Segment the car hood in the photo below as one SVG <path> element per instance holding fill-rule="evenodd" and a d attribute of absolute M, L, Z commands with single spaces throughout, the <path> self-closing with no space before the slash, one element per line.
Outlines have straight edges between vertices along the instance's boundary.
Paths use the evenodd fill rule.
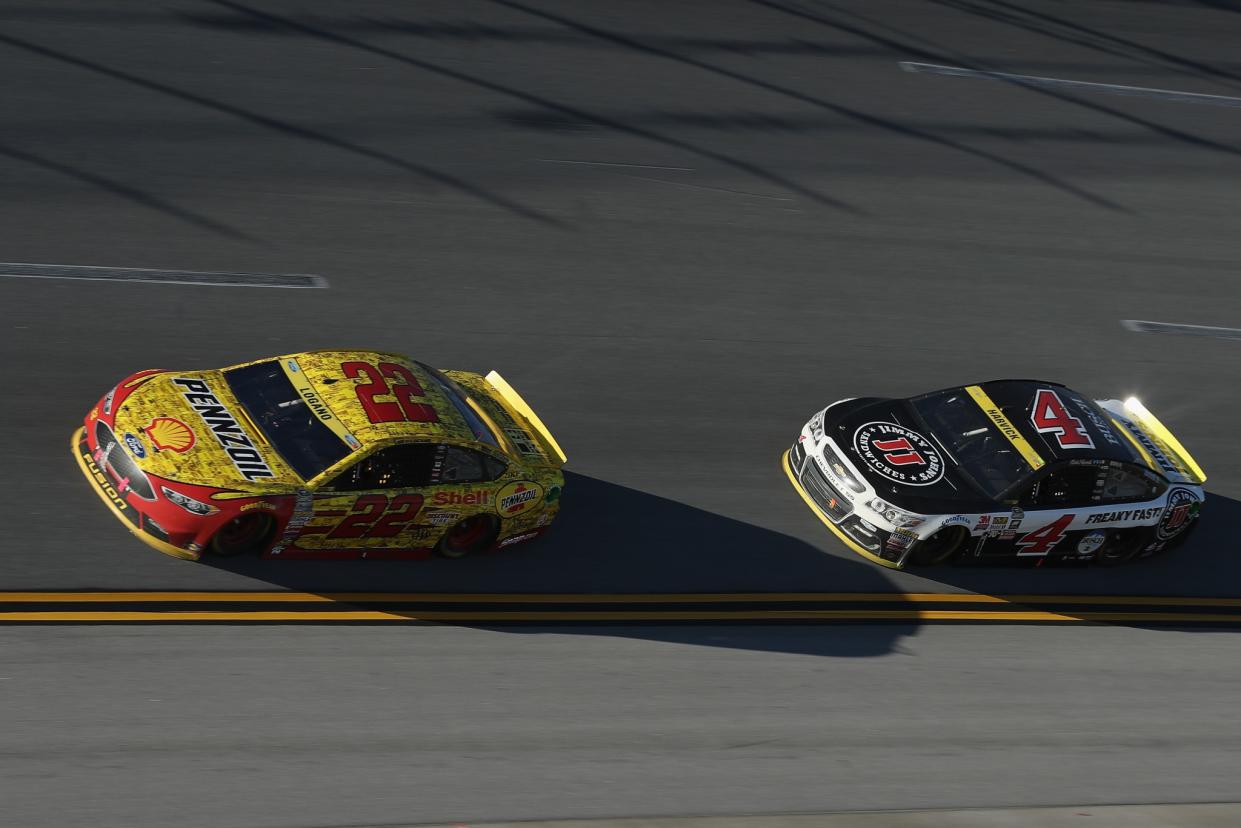
<path fill-rule="evenodd" d="M 125 392 L 109 414 L 100 414 L 96 422 L 87 424 L 95 448 L 108 451 L 107 439 L 115 444 L 110 448 L 145 473 L 183 483 L 266 493 L 298 486 L 302 482 L 263 437 L 232 393 L 219 370 L 188 372 L 159 372 L 117 387 Z"/>
<path fill-rule="evenodd" d="M 985 509 L 991 504 L 958 469 L 933 435 L 920 424 L 905 400 L 869 398 L 849 401 L 829 408 L 825 417 L 825 431 L 882 498 L 899 507 L 923 514 L 949 513 L 977 505 Z"/>

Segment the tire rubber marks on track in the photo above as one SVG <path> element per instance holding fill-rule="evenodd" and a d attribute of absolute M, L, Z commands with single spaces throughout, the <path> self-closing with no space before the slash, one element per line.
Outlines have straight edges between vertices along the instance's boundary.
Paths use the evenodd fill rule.
<path fill-rule="evenodd" d="M 1216 327 L 1187 324 L 1168 323 L 1138 320 L 1121 320 L 1121 325 L 1132 332 L 1210 337 L 1224 339 L 1241 340 L 1241 329 L 1236 328 Z"/>
<path fill-rule="evenodd" d="M 310 274 L 269 274 L 226 272 L 208 272 L 47 264 L 17 263 L 0 263 L 0 276 L 19 278 L 58 279 L 233 287 L 283 288 L 290 289 L 328 288 L 328 282 L 324 277 Z"/>
<path fill-rule="evenodd" d="M 1153 88 L 1052 78 L 913 62 L 898 62 L 899 67 L 906 72 L 1009 82 L 1019 85 L 1098 93 L 1134 97 L 1142 97 L 1171 102 L 1237 108 L 1241 108 L 1241 97 L 1224 96 Z"/>

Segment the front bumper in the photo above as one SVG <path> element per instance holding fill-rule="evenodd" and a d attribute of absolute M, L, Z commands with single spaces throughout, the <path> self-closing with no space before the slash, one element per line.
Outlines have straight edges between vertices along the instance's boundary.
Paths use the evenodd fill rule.
<path fill-rule="evenodd" d="M 893 554 L 885 548 L 889 533 L 877 528 L 873 532 L 865 526 L 857 515 L 852 514 L 852 507 L 841 504 L 841 499 L 847 503 L 847 499 L 833 497 L 834 489 L 819 475 L 809 487 L 803 484 L 791 462 L 790 449 L 783 453 L 781 464 L 791 484 L 814 513 L 844 544 L 857 554 L 879 565 L 893 569 L 903 569 L 903 562 L 883 558 L 884 553 Z M 818 502 L 815 495 L 828 498 L 822 503 Z M 815 494 L 811 493 L 808 488 L 816 489 Z M 813 463 L 808 463 L 807 468 L 813 468 Z"/>
<path fill-rule="evenodd" d="M 173 557 L 188 560 L 198 560 L 202 554 L 178 547 L 166 541 L 167 535 L 145 515 L 137 509 L 118 492 L 111 482 L 106 472 L 97 465 L 88 444 L 84 427 L 79 427 L 71 437 L 71 450 L 81 470 L 95 492 L 108 507 L 115 517 L 138 538 L 156 550 Z"/>

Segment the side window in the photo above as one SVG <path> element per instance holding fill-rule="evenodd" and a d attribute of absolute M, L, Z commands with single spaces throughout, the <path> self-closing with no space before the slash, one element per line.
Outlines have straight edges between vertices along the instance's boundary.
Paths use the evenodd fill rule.
<path fill-rule="evenodd" d="M 438 483 L 468 483 L 490 481 L 500 476 L 505 469 L 504 464 L 488 455 L 459 446 L 449 445 L 443 447 L 443 455 L 440 462 Z"/>
<path fill-rule="evenodd" d="M 438 447 L 430 444 L 405 444 L 381 450 L 358 462 L 337 477 L 325 488 L 336 491 L 366 491 L 370 490 L 412 488 L 427 486 L 431 482 L 432 470 Z"/>
<path fill-rule="evenodd" d="M 1102 471 L 1101 467 L 1093 465 L 1074 465 L 1057 468 L 1045 475 L 1030 488 L 1021 500 L 1023 505 L 1036 508 L 1053 508 L 1063 506 L 1089 504 L 1095 501 L 1097 494 L 1097 487 Z"/>
<path fill-rule="evenodd" d="M 1161 495 L 1166 485 L 1157 477 L 1148 471 L 1135 466 L 1116 464 L 1107 471 L 1103 488 L 1102 497 L 1103 502 L 1138 502 L 1152 500 Z"/>

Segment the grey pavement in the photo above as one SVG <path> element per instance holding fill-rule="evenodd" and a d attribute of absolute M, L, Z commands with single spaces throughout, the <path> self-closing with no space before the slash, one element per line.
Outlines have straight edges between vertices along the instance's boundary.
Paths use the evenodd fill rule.
<path fill-rule="evenodd" d="M 0 589 L 371 589 L 479 591 L 939 591 L 1240 595 L 1241 454 L 1236 435 L 1236 341 L 1130 332 L 1121 319 L 1239 328 L 1237 189 L 1241 166 L 1236 110 L 907 73 L 900 60 L 1218 95 L 1241 96 L 1241 16 L 1233 3 L 800 2 L 248 2 L 62 3 L 0 6 L 0 260 L 49 264 L 325 276 L 329 290 L 271 290 L 0 278 L 0 375 L 8 437 Z M 12 824 L 333 826 L 487 819 L 1236 800 L 1238 640 L 1229 633 L 908 626 L 507 630 L 260 627 L 3 629 L 0 799 Z M 352 345 L 403 351 L 443 367 L 500 371 L 532 402 L 571 456 L 563 519 L 544 543 L 464 562 L 192 565 L 162 557 L 129 537 L 88 491 L 66 449 L 72 428 L 110 385 L 141 367 L 215 367 L 267 354 Z M 1098 396 L 1138 394 L 1193 450 L 1210 476 L 1203 531 L 1176 556 L 1113 571 L 877 570 L 839 547 L 787 486 L 777 459 L 810 412 L 841 396 L 900 395 L 1002 376 L 1049 377 Z"/>

